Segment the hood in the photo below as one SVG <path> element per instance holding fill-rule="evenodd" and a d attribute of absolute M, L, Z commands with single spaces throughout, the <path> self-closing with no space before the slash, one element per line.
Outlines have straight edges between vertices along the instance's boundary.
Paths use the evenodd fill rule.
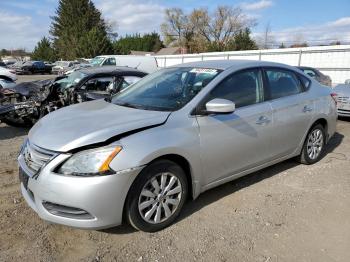
<path fill-rule="evenodd" d="M 16 93 L 18 93 L 24 96 L 29 97 L 33 95 L 35 95 L 39 93 L 41 94 L 43 90 L 43 87 L 50 85 L 52 82 L 52 80 L 41 80 L 37 81 L 31 82 L 26 82 L 20 83 L 8 89 Z"/>
<path fill-rule="evenodd" d="M 336 94 L 341 95 L 350 96 L 350 85 L 344 84 L 341 84 L 337 85 L 334 89 L 335 93 L 338 93 Z"/>
<path fill-rule="evenodd" d="M 163 112 L 142 110 L 119 106 L 107 102 L 103 100 L 96 100 L 98 101 L 87 102 L 66 107 L 49 114 L 36 123 L 29 133 L 29 140 L 34 144 L 42 148 L 54 151 L 65 152 L 73 150 L 77 148 L 93 144 L 106 142 L 110 138 L 135 130 L 165 123 L 170 113 L 168 112 Z"/>

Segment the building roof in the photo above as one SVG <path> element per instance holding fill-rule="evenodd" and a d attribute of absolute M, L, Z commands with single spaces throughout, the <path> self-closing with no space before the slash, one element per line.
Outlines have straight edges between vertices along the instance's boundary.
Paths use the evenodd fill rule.
<path fill-rule="evenodd" d="M 156 55 L 172 55 L 181 53 L 181 48 L 179 47 L 166 47 L 168 48 L 163 48 L 156 53 Z"/>
<path fill-rule="evenodd" d="M 139 55 L 139 56 L 143 55 L 144 56 L 149 55 L 153 55 L 156 53 L 154 52 L 139 51 L 131 50 L 130 53 L 130 55 Z"/>

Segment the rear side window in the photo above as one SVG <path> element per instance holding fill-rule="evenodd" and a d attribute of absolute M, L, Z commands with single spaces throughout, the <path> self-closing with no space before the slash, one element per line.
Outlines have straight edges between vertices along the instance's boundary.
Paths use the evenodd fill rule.
<path fill-rule="evenodd" d="M 303 91 L 302 84 L 298 77 L 297 78 L 296 74 L 291 71 L 283 69 L 277 69 L 273 68 L 275 69 L 265 69 L 268 84 L 269 88 L 270 97 L 271 99 L 275 99 L 288 96 L 297 94 L 302 92 Z"/>
<path fill-rule="evenodd" d="M 235 103 L 237 108 L 254 104 L 261 102 L 263 99 L 261 71 L 257 69 L 253 69 L 235 73 L 225 79 L 213 89 L 210 93 L 209 100 L 219 98 L 227 99 Z"/>

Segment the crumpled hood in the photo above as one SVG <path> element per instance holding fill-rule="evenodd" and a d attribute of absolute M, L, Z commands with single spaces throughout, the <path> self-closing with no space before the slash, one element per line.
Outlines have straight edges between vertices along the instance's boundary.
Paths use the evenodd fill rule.
<path fill-rule="evenodd" d="M 142 110 L 119 106 L 107 102 L 103 100 L 96 100 L 98 101 L 87 102 L 66 107 L 49 114 L 36 123 L 29 133 L 29 140 L 34 144 L 45 149 L 61 152 L 66 152 L 80 147 L 98 143 L 102 143 L 114 136 L 122 135 L 123 133 L 155 125 L 162 124 L 166 121 L 170 113 L 168 112 L 163 112 Z"/>
<path fill-rule="evenodd" d="M 8 88 L 8 91 L 12 91 L 20 94 L 27 97 L 32 95 L 36 93 L 41 93 L 43 88 L 44 87 L 50 85 L 54 81 L 50 79 L 51 80 L 42 80 L 30 82 L 26 82 L 20 83 L 10 88 Z"/>

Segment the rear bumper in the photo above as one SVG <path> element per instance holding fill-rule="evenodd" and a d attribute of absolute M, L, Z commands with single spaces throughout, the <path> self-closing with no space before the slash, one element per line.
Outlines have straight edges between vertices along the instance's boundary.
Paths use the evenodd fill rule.
<path fill-rule="evenodd" d="M 21 181 L 21 189 L 23 197 L 31 208 L 43 219 L 50 222 L 78 228 L 89 229 L 101 229 L 119 225 L 122 223 L 124 203 L 129 189 L 134 179 L 140 171 L 141 167 L 111 175 L 98 177 L 83 177 L 65 176 L 57 174 L 51 171 L 62 159 L 60 155 L 55 158 L 44 167 L 38 176 L 31 176 L 28 171 L 23 160 L 23 156 L 20 155 L 18 160 L 20 167 L 29 178 L 27 186 Z"/>

